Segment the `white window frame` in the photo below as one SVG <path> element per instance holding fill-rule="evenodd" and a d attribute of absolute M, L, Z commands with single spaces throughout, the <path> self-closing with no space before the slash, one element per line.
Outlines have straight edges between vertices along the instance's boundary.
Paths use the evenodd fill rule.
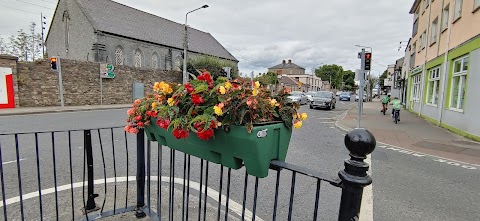
<path fill-rule="evenodd" d="M 134 60 L 134 67 L 142 67 L 142 53 L 138 48 L 136 51 L 135 49 Z"/>
<path fill-rule="evenodd" d="M 466 80 L 468 72 L 469 57 L 468 55 L 457 59 L 453 61 L 453 67 L 451 80 L 450 95 L 450 110 L 452 110 L 456 111 L 463 112 L 463 106 L 464 102 L 459 102 L 463 99 L 464 101 L 465 94 Z M 458 83 L 459 84 L 459 89 L 456 95 L 454 93 L 454 78 L 456 78 L 457 77 L 461 78 L 460 79 Z M 460 65 L 461 70 L 456 72 L 455 67 L 457 62 L 461 62 Z M 452 106 L 453 104 L 453 100 L 454 96 L 457 96 L 457 102 L 456 106 Z M 466 60 L 467 64 L 467 68 L 464 67 L 465 63 Z M 460 86 L 462 85 L 465 87 L 461 88 Z M 459 105 L 462 104 L 462 106 Z"/>
<path fill-rule="evenodd" d="M 412 77 L 412 96 L 410 100 L 415 102 L 418 103 L 420 102 L 420 94 L 421 78 L 421 74 L 417 74 L 413 76 Z"/>
<path fill-rule="evenodd" d="M 432 25 L 431 32 L 430 45 L 434 43 L 436 43 L 438 34 L 438 17 L 437 17 L 433 20 Z"/>
<path fill-rule="evenodd" d="M 454 21 L 455 21 L 462 17 L 462 10 L 463 4 L 463 0 L 455 0 L 454 17 Z"/>
<path fill-rule="evenodd" d="M 449 15 L 450 11 L 449 10 L 450 4 L 447 4 L 447 6 L 443 8 L 442 13 L 441 30 L 442 32 L 448 28 L 449 26 Z"/>
<path fill-rule="evenodd" d="M 118 65 L 124 65 L 123 52 L 123 48 L 119 46 L 115 49 L 115 64 Z"/>
<path fill-rule="evenodd" d="M 434 92 L 439 89 L 440 85 L 440 75 L 441 77 L 440 68 L 441 70 L 440 65 L 429 70 L 429 75 L 427 90 L 427 102 L 425 102 L 429 105 L 436 106 L 438 105 L 438 96 L 440 96 Z M 430 87 L 433 87 L 433 92 L 431 95 L 430 92 Z"/>

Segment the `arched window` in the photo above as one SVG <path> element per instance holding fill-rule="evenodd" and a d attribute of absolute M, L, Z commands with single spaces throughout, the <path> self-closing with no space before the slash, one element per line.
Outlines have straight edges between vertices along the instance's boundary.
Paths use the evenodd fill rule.
<path fill-rule="evenodd" d="M 65 43 L 65 47 L 68 52 L 69 42 L 69 25 L 70 19 L 68 11 L 65 11 L 63 15 L 62 21 L 64 22 L 64 31 Z"/>
<path fill-rule="evenodd" d="M 181 62 L 181 58 L 182 57 L 178 56 L 175 61 L 175 65 L 174 70 L 180 71 L 181 70 L 182 60 Z"/>
<path fill-rule="evenodd" d="M 138 48 L 135 52 L 134 61 L 134 66 L 137 67 L 141 67 L 142 65 L 142 54 L 140 50 Z"/>
<path fill-rule="evenodd" d="M 152 56 L 152 68 L 157 69 L 158 67 L 158 57 L 157 53 L 154 53 Z"/>
<path fill-rule="evenodd" d="M 124 65 L 123 52 L 123 51 L 122 47 L 118 46 L 115 51 L 115 64 L 118 65 Z"/>

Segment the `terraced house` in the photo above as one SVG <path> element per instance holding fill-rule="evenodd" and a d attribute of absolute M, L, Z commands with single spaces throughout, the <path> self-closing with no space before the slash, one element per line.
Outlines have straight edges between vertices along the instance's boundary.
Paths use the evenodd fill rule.
<path fill-rule="evenodd" d="M 477 113 L 480 108 L 480 101 L 479 97 L 480 89 L 480 0 L 415 0 L 409 14 L 413 14 L 413 32 L 405 56 L 405 61 L 409 62 L 407 108 L 435 124 L 467 137 L 480 141 L 480 118 Z"/>

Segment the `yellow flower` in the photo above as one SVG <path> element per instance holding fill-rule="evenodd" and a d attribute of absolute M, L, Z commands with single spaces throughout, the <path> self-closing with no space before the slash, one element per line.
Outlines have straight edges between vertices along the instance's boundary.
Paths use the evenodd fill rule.
<path fill-rule="evenodd" d="M 258 90 L 257 89 L 253 89 L 252 94 L 253 96 L 257 96 L 258 92 Z"/>
<path fill-rule="evenodd" d="M 308 116 L 307 113 L 303 113 L 301 114 L 301 118 L 304 122 L 306 120 Z"/>
<path fill-rule="evenodd" d="M 217 105 L 213 107 L 215 114 L 219 116 L 223 115 L 223 113 L 222 108 Z"/>
<path fill-rule="evenodd" d="M 157 82 L 154 84 L 154 91 L 158 93 L 160 91 L 161 87 L 161 83 Z"/>
<path fill-rule="evenodd" d="M 175 103 L 174 99 L 172 98 L 168 98 L 167 102 L 169 106 L 173 106 Z"/>
<path fill-rule="evenodd" d="M 219 89 L 220 92 L 223 96 L 226 92 L 226 88 L 224 86 L 220 86 Z"/>
<path fill-rule="evenodd" d="M 259 88 L 261 84 L 259 83 L 261 82 L 257 81 L 254 83 L 254 88 L 257 89 Z"/>
<path fill-rule="evenodd" d="M 302 121 L 296 121 L 298 122 L 294 123 L 294 128 L 298 129 L 302 127 Z"/>
<path fill-rule="evenodd" d="M 156 109 L 157 108 L 157 104 L 158 103 L 154 102 L 152 104 L 152 109 Z"/>
<path fill-rule="evenodd" d="M 231 88 L 232 86 L 233 85 L 229 82 L 226 82 L 225 85 L 225 87 L 227 90 Z"/>
<path fill-rule="evenodd" d="M 272 99 L 271 101 L 270 99 L 270 104 L 272 107 L 276 105 L 277 103 L 276 99 Z"/>

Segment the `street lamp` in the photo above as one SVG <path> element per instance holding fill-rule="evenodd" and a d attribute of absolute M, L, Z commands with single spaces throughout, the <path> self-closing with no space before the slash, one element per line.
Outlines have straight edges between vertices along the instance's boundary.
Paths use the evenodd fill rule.
<path fill-rule="evenodd" d="M 202 7 L 195 9 L 187 13 L 186 12 L 185 21 L 185 34 L 184 45 L 184 49 L 183 68 L 183 84 L 184 84 L 188 83 L 189 79 L 189 77 L 187 73 L 187 57 L 188 39 L 188 28 L 187 24 L 188 14 L 201 9 L 210 7 L 207 5 L 203 5 Z"/>

